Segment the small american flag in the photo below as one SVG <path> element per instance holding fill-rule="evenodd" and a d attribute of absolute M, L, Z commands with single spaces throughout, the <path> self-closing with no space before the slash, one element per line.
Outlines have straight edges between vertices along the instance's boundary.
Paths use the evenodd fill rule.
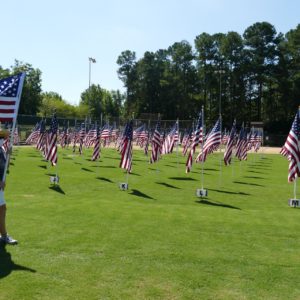
<path fill-rule="evenodd" d="M 123 144 L 121 152 L 121 158 L 120 167 L 127 170 L 127 172 L 131 172 L 132 164 L 132 152 L 133 145 L 132 147 L 133 131 L 133 122 L 132 120 L 128 123 L 127 123 L 123 138 Z"/>
<path fill-rule="evenodd" d="M 94 147 L 94 149 L 92 157 L 92 161 L 96 161 L 99 157 L 100 159 L 100 145 L 101 147 L 100 138 L 100 130 L 99 126 L 97 126 L 96 133 L 96 137 Z"/>
<path fill-rule="evenodd" d="M 286 141 L 280 152 L 280 153 L 288 158 L 289 162 L 288 181 L 291 182 L 295 180 L 296 180 L 296 178 L 300 176 L 300 107 L 295 117 L 291 128 Z"/>
<path fill-rule="evenodd" d="M 196 148 L 199 144 L 203 142 L 203 132 L 202 115 L 200 112 L 199 115 L 197 123 L 195 133 L 194 131 L 192 142 L 190 151 L 187 159 L 186 166 L 186 173 L 190 172 L 192 167 L 193 160 L 193 156 L 195 152 Z"/>
<path fill-rule="evenodd" d="M 37 141 L 39 134 L 39 125 L 40 127 L 39 121 L 32 130 L 32 131 L 28 137 L 27 138 L 25 142 L 27 144 L 32 144 L 36 142 L 37 142 Z"/>
<path fill-rule="evenodd" d="M 168 154 L 173 152 L 173 147 L 174 149 L 175 144 L 177 144 L 179 140 L 178 129 L 178 119 L 164 140 L 164 142 L 162 148 L 162 154 Z"/>
<path fill-rule="evenodd" d="M 248 147 L 247 149 L 248 143 L 247 136 L 247 132 L 244 128 L 244 125 L 242 125 L 242 127 L 240 131 L 236 147 L 236 157 L 240 160 L 247 160 L 247 155 Z"/>
<path fill-rule="evenodd" d="M 56 116 L 56 114 L 54 114 L 52 118 L 52 119 L 48 136 L 48 149 L 46 159 L 50 161 L 53 164 L 51 165 L 56 165 L 57 163 L 58 158 L 57 157 L 57 136 L 58 124 Z"/>
<path fill-rule="evenodd" d="M 81 128 L 79 132 L 79 151 L 80 155 L 82 155 L 83 149 L 84 140 L 86 133 L 85 127 L 85 123 L 82 123 L 81 126 Z"/>
<path fill-rule="evenodd" d="M 36 146 L 37 149 L 41 151 L 43 151 L 46 143 L 45 134 L 45 126 L 46 128 L 45 121 L 43 120 L 40 121 L 39 129 L 38 140 Z"/>
<path fill-rule="evenodd" d="M 203 161 L 203 163 L 206 159 L 207 155 L 218 149 L 218 148 L 221 143 L 221 118 L 219 118 L 215 125 L 207 137 L 207 138 L 203 146 L 203 151 L 200 152 L 196 159 L 196 162 Z"/>
<path fill-rule="evenodd" d="M 22 91 L 23 83 L 25 77 L 25 73 L 20 73 L 20 74 L 8 77 L 0 80 L 0 122 L 4 123 L 5 122 L 13 122 L 16 118 L 18 111 L 19 104 L 21 91 Z"/>
<path fill-rule="evenodd" d="M 211 153 L 217 149 L 221 143 L 221 118 L 219 118 L 212 129 L 207 138 L 203 146 L 203 151 L 199 153 L 198 157 L 196 158 L 196 162 L 203 161 L 203 163 L 206 159 L 207 155 Z"/>
<path fill-rule="evenodd" d="M 157 123 L 155 130 L 152 137 L 152 148 L 150 160 L 150 163 L 154 163 L 154 162 L 158 161 L 162 143 L 161 139 L 160 128 L 160 120 L 158 120 Z"/>
<path fill-rule="evenodd" d="M 224 161 L 225 165 L 229 165 L 231 162 L 232 154 L 234 146 L 235 137 L 236 131 L 236 120 L 234 120 L 232 127 L 232 128 L 228 137 L 228 138 L 225 151 L 224 154 Z"/>

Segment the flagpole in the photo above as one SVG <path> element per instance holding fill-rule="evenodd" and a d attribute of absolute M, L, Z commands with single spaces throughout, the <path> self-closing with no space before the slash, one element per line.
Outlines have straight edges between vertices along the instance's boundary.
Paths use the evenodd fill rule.
<path fill-rule="evenodd" d="M 202 191 L 204 188 L 204 163 L 203 154 L 204 138 L 205 134 L 204 125 L 204 107 L 202 104 L 202 111 L 201 109 L 202 119 L 202 136 L 201 151 L 202 155 L 201 166 L 201 175 Z"/>
<path fill-rule="evenodd" d="M 220 139 L 221 137 L 220 146 L 220 154 L 221 152 L 220 161 L 220 170 L 219 185 L 223 184 L 222 183 L 222 106 L 221 102 L 222 98 L 222 82 L 221 77 L 225 72 L 225 70 L 218 69 L 220 70 L 216 71 L 219 73 L 219 109 L 220 127 Z"/>
<path fill-rule="evenodd" d="M 179 134 L 179 118 L 177 118 L 177 140 L 178 138 L 177 143 L 176 149 L 177 153 L 177 170 L 179 167 L 179 137 L 180 139 Z M 176 136 L 176 131 L 175 134 Z"/>

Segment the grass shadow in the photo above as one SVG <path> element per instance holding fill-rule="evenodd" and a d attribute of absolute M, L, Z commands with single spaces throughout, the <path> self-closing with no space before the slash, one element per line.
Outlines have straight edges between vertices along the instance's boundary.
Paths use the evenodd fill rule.
<path fill-rule="evenodd" d="M 89 172 L 94 172 L 94 171 L 87 168 L 82 167 L 81 170 L 83 170 Z"/>
<path fill-rule="evenodd" d="M 188 181 L 196 181 L 196 179 L 189 177 L 169 177 L 169 179 L 173 180 Z"/>
<path fill-rule="evenodd" d="M 0 243 L 0 266 L 1 264 L 0 273 L 0 279 L 6 277 L 11 274 L 12 271 L 27 271 L 35 274 L 36 270 L 23 266 L 16 264 L 13 261 L 10 253 L 8 252 L 7 251 L 5 245 Z"/>
<path fill-rule="evenodd" d="M 44 175 L 48 176 L 56 176 L 56 174 L 50 173 L 48 173 Z"/>
<path fill-rule="evenodd" d="M 157 182 L 155 183 L 169 188 L 177 189 L 181 189 L 177 187 L 167 183 L 163 182 Z"/>
<path fill-rule="evenodd" d="M 205 171 L 220 171 L 220 169 L 210 168 L 204 168 Z"/>
<path fill-rule="evenodd" d="M 130 194 L 132 194 L 132 195 L 148 199 L 156 200 L 155 199 L 143 193 L 138 190 L 134 189 L 133 188 Z"/>
<path fill-rule="evenodd" d="M 65 195 L 65 193 L 61 188 L 59 185 L 54 185 L 48 188 L 52 190 L 53 190 L 64 195 Z"/>
<path fill-rule="evenodd" d="M 244 176 L 244 178 L 255 179 L 265 179 L 267 178 L 256 176 Z"/>
<path fill-rule="evenodd" d="M 245 185 L 248 185 L 261 187 L 265 187 L 265 185 L 258 184 L 254 183 L 245 182 L 237 181 L 233 181 L 233 183 Z"/>
<path fill-rule="evenodd" d="M 72 160 L 72 158 L 68 157 L 63 157 L 64 160 Z"/>
<path fill-rule="evenodd" d="M 116 168 L 116 166 L 105 166 L 99 165 L 99 167 L 104 168 Z M 95 167 L 96 167 L 96 166 L 95 165 Z"/>
<path fill-rule="evenodd" d="M 76 164 L 82 165 L 82 163 L 76 162 L 73 163 Z"/>
<path fill-rule="evenodd" d="M 169 163 L 176 164 L 180 164 L 184 165 L 187 163 L 183 162 L 172 161 Z"/>
<path fill-rule="evenodd" d="M 130 175 L 138 176 L 142 176 L 139 174 L 131 172 Z"/>
<path fill-rule="evenodd" d="M 200 201 L 196 201 L 196 203 L 208 205 L 214 206 L 227 208 L 241 210 L 239 207 L 237 207 L 230 205 L 222 203 L 210 202 L 212 201 L 204 200 L 198 200 Z"/>
<path fill-rule="evenodd" d="M 247 172 L 259 174 L 265 174 L 265 172 L 255 171 L 251 170 L 247 170 Z"/>
<path fill-rule="evenodd" d="M 241 192 L 235 192 L 222 190 L 216 189 L 208 189 L 209 191 L 213 191 L 226 194 L 237 195 L 249 196 L 252 194 Z"/>
<path fill-rule="evenodd" d="M 96 179 L 104 181 L 111 183 L 112 183 L 114 182 L 109 179 L 104 177 L 96 177 Z"/>
<path fill-rule="evenodd" d="M 47 169 L 47 166 L 41 165 L 39 165 L 40 168 Z"/>

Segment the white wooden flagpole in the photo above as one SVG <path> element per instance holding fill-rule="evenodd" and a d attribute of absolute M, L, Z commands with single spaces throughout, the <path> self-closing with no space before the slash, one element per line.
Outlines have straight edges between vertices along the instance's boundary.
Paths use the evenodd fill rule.
<path fill-rule="evenodd" d="M 176 147 L 177 157 L 177 170 L 179 167 L 179 137 L 180 139 L 179 132 L 179 118 L 177 118 L 177 136 L 178 138 Z M 175 133 L 176 135 L 176 132 Z"/>
<path fill-rule="evenodd" d="M 204 124 L 204 108 L 202 105 L 201 115 L 202 113 L 202 136 L 201 151 L 202 155 L 201 166 L 201 177 L 202 191 L 204 188 L 204 166 L 203 153 L 204 139 L 205 135 Z"/>

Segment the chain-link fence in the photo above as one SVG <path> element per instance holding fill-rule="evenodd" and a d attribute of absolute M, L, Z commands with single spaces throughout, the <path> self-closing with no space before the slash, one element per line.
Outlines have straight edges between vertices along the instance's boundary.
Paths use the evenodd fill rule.
<path fill-rule="evenodd" d="M 104 118 L 96 120 L 87 119 L 57 118 L 59 124 L 59 128 L 62 129 L 65 125 L 72 129 L 79 126 L 83 123 L 87 124 L 87 128 L 91 126 L 96 124 L 102 126 L 105 124 L 109 124 L 109 125 L 122 131 L 127 121 L 128 120 L 119 117 L 109 118 L 104 117 Z M 41 117 L 25 115 L 18 115 L 18 128 L 21 142 L 26 140 L 36 124 L 41 121 Z M 266 132 L 264 132 L 263 137 L 264 137 L 263 144 L 264 146 L 281 147 L 284 143 L 287 136 L 280 134 L 277 135 Z M 152 118 L 146 119 L 134 119 L 134 129 L 144 125 L 147 130 L 153 131 L 157 123 L 157 115 L 156 119 Z M 182 133 L 194 127 L 196 123 L 196 119 L 194 120 L 179 120 L 179 131 Z M 176 121 L 177 120 L 161 120 L 161 131 L 167 133 L 172 128 Z M 46 121 L 47 128 L 51 123 L 51 117 L 46 118 L 42 118 Z M 230 130 L 228 127 L 226 131 Z"/>

